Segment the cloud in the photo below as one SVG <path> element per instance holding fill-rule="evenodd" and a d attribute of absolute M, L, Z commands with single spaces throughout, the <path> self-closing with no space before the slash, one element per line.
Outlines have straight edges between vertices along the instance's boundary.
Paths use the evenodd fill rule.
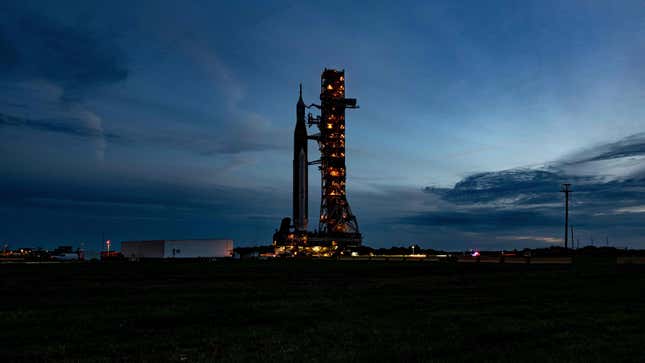
<path fill-rule="evenodd" d="M 510 204 L 529 203 L 544 193 L 558 187 L 565 179 L 556 172 L 549 170 L 521 169 L 504 170 L 506 171 L 480 173 L 469 176 L 456 183 L 455 186 L 441 191 L 445 200 L 458 204 L 469 203 L 487 203 Z M 426 192 L 436 192 L 431 188 L 426 188 Z"/>
<path fill-rule="evenodd" d="M 113 140 L 119 137 L 115 134 L 104 132 L 102 118 L 90 110 L 81 102 L 71 100 L 64 98 L 64 88 L 50 82 L 40 80 L 36 81 L 8 82 L 0 83 L 0 127 L 9 127 L 32 131 L 46 132 L 64 135 L 69 135 L 84 138 L 89 140 L 94 149 L 97 160 L 103 161 L 108 140 Z"/>
<path fill-rule="evenodd" d="M 566 159 L 561 161 L 561 165 L 567 165 L 578 164 L 595 161 L 608 160 L 629 157 L 638 157 L 645 156 L 645 133 L 638 133 L 619 140 L 615 142 L 597 146 L 580 151 L 566 157 Z"/>
<path fill-rule="evenodd" d="M 429 196 L 440 199 L 441 209 L 429 208 L 409 214 L 397 220 L 396 223 L 427 228 L 449 229 L 454 233 L 472 232 L 488 234 L 488 238 L 497 238 L 509 241 L 536 241 L 546 243 L 559 242 L 563 221 L 564 196 L 560 192 L 561 184 L 566 182 L 574 184 L 570 212 L 571 224 L 588 235 L 595 233 L 611 233 L 628 240 L 637 240 L 645 231 L 645 225 L 638 224 L 639 214 L 645 211 L 642 201 L 645 200 L 645 177 L 639 172 L 645 165 L 645 134 L 636 134 L 615 142 L 608 143 L 591 149 L 587 149 L 563 159 L 534 168 L 522 168 L 473 174 L 462 179 L 451 188 L 426 187 L 423 191 Z M 634 168 L 608 177 L 600 172 L 592 176 L 588 171 L 577 173 L 580 169 L 571 167 L 602 161 L 613 161 L 630 157 L 634 163 Z"/>
<path fill-rule="evenodd" d="M 104 132 L 103 119 L 84 103 L 85 93 L 97 87 L 125 80 L 128 75 L 125 54 L 110 35 L 84 27 L 70 26 L 59 23 L 48 17 L 11 6 L 9 11 L 0 14 L 0 84 L 2 88 L 0 94 L 5 102 L 0 102 L 1 126 L 10 126 L 88 138 L 92 143 L 98 160 L 103 161 L 108 141 L 118 136 Z M 34 113 L 41 114 L 43 117 L 34 117 Z"/>
<path fill-rule="evenodd" d="M 619 208 L 618 208 L 614 210 L 614 213 L 645 213 L 645 205 L 637 205 L 635 206 Z"/>
<path fill-rule="evenodd" d="M 119 48 L 111 37 L 90 29 L 60 24 L 47 17 L 34 13 L 15 10 L 1 17 L 0 44 L 0 69 L 5 71 L 3 76 L 13 79 L 45 79 L 62 85 L 66 88 L 83 88 L 122 81 L 128 77 L 128 69 L 125 62 L 125 53 Z"/>
<path fill-rule="evenodd" d="M 220 120 L 220 128 L 225 131 L 209 140 L 200 150 L 200 154 L 211 155 L 217 153 L 239 153 L 243 151 L 259 151 L 284 148 L 285 144 L 281 141 L 286 139 L 288 135 L 274 125 L 262 115 L 244 108 L 245 90 L 235 73 L 221 58 L 212 45 L 203 38 L 190 34 L 183 37 L 176 38 L 172 37 L 173 45 L 182 49 L 194 65 L 209 82 L 213 89 L 220 92 L 223 101 L 225 120 Z M 181 139 L 176 142 L 183 143 Z"/>
<path fill-rule="evenodd" d="M 282 206 L 288 205 L 288 194 L 269 189 L 255 188 L 229 187 L 200 183 L 188 187 L 182 184 L 173 184 L 161 179 L 135 180 L 124 178 L 106 177 L 99 173 L 94 180 L 44 180 L 37 178 L 3 178 L 0 182 L 0 217 L 8 227 L 0 231 L 0 239 L 8 241 L 14 246 L 25 244 L 34 246 L 43 243 L 52 247 L 57 244 L 85 242 L 99 248 L 95 242 L 102 232 L 106 232 L 106 237 L 114 240 L 176 238 L 202 238 L 211 237 L 236 239 L 236 244 L 247 242 L 266 243 L 283 214 Z"/>
<path fill-rule="evenodd" d="M 118 140 L 121 136 L 111 133 L 104 133 L 100 128 L 100 122 L 94 114 L 81 113 L 80 118 L 58 119 L 32 119 L 0 113 L 0 126 L 27 128 L 35 130 L 64 134 L 87 138 Z"/>
<path fill-rule="evenodd" d="M 559 244 L 563 241 L 559 238 L 550 237 L 538 236 L 506 236 L 505 239 L 517 241 L 539 241 L 541 242 L 555 244 Z"/>
<path fill-rule="evenodd" d="M 250 152 L 283 149 L 287 147 L 286 143 L 275 143 L 279 138 L 275 131 L 261 123 L 230 128 L 227 134 L 204 131 L 183 127 L 178 127 L 167 133 L 160 132 L 154 133 L 139 133 L 133 130 L 119 130 L 105 131 L 102 126 L 102 121 L 97 115 L 83 108 L 75 107 L 73 112 L 66 113 L 68 117 L 35 119 L 11 114 L 0 113 L 0 127 L 11 127 L 58 134 L 87 139 L 96 143 L 97 151 L 102 159 L 108 143 L 124 145 L 144 145 L 191 152 L 203 156 L 212 156 L 218 154 L 238 154 L 244 152 Z"/>
<path fill-rule="evenodd" d="M 125 80 L 129 74 L 125 53 L 109 33 L 83 27 L 60 24 L 50 18 L 29 12 L 12 9 L 13 17 L 0 17 L 0 84 L 0 126 L 11 127 L 83 138 L 92 142 L 99 160 L 103 160 L 106 148 L 111 144 L 150 147 L 184 151 L 204 156 L 283 149 L 288 146 L 288 135 L 261 115 L 243 109 L 241 103 L 244 97 L 243 89 L 233 72 L 204 41 L 194 37 L 187 40 L 178 37 L 172 48 L 182 50 L 195 62 L 195 68 L 223 95 L 223 114 L 210 116 L 197 115 L 200 122 L 186 122 L 192 112 L 185 110 L 177 116 L 181 121 L 156 120 L 159 109 L 147 110 L 143 117 L 164 127 L 141 129 L 109 122 L 89 106 L 87 94 L 92 89 Z"/>
<path fill-rule="evenodd" d="M 559 221 L 557 217 L 535 211 L 522 211 L 500 210 L 492 208 L 485 208 L 466 211 L 435 211 L 418 214 L 414 216 L 405 217 L 400 220 L 401 223 L 428 226 L 433 226 L 454 227 L 470 231 L 487 231 L 510 230 L 528 227 L 539 227 L 550 226 Z"/>
<path fill-rule="evenodd" d="M 204 156 L 212 156 L 218 154 L 239 154 L 245 152 L 254 152 L 271 150 L 286 149 L 288 145 L 287 139 L 282 133 L 263 118 L 250 114 L 230 121 L 221 122 L 217 130 L 213 132 L 212 128 L 196 127 L 189 125 L 176 125 L 170 130 L 153 133 L 132 131 L 127 134 L 124 130 L 123 137 L 133 142 L 192 152 Z"/>
<path fill-rule="evenodd" d="M 576 152 L 554 163 L 557 168 L 570 175 L 591 175 L 604 178 L 606 180 L 618 180 L 635 177 L 640 178 L 645 177 L 645 133 L 638 133 L 614 142 L 599 145 Z"/>

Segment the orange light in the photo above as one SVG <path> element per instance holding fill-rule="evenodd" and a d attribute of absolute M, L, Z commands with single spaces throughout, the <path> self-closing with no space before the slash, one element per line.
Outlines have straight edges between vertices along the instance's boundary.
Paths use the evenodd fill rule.
<path fill-rule="evenodd" d="M 330 123 L 327 124 L 327 129 L 332 129 L 333 125 Z"/>
<path fill-rule="evenodd" d="M 327 87 L 328 90 L 333 90 L 333 88 L 331 84 L 330 83 Z"/>

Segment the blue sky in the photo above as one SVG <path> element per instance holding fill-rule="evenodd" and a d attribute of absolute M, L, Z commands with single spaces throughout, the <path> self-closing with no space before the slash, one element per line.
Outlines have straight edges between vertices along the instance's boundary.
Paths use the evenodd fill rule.
<path fill-rule="evenodd" d="M 346 69 L 348 95 L 358 98 L 361 109 L 349 111 L 347 132 L 349 199 L 368 244 L 376 246 L 416 243 L 433 248 L 505 248 L 553 245 L 561 236 L 562 195 L 558 192 L 561 181 L 574 182 L 572 218 L 582 244 L 609 237 L 612 245 L 644 247 L 645 187 L 645 8 L 640 1 L 600 2 L 581 1 L 465 2 L 443 1 L 349 3 L 345 2 L 177 2 L 9 1 L 0 6 L 0 201 L 0 242 L 15 247 L 84 243 L 97 249 L 102 232 L 112 240 L 205 237 L 234 238 L 240 245 L 266 243 L 282 217 L 290 215 L 291 149 L 298 84 L 302 82 L 306 102 L 316 102 L 320 72 L 325 67 Z M 317 214 L 319 183 L 312 168 L 310 217 Z"/>

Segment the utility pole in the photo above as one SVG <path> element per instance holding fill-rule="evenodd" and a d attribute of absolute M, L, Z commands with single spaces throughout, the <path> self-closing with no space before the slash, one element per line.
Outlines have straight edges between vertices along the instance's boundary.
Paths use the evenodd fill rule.
<path fill-rule="evenodd" d="M 562 184 L 562 189 L 559 191 L 565 193 L 565 216 L 564 237 L 564 246 L 566 250 L 568 247 L 568 232 L 569 228 L 568 226 L 569 204 L 569 196 L 572 191 L 570 188 L 571 184 L 569 183 L 566 183 Z"/>
<path fill-rule="evenodd" d="M 574 226 L 572 225 L 570 226 L 571 238 L 571 245 L 573 249 L 577 249 L 575 248 L 574 231 Z"/>

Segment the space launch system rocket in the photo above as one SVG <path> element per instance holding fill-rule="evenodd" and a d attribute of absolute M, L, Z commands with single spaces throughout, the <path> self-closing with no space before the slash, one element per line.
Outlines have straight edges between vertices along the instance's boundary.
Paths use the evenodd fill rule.
<path fill-rule="evenodd" d="M 308 224 L 308 153 L 307 146 L 308 140 L 305 119 L 305 104 L 302 98 L 302 85 L 300 85 L 300 96 L 297 104 L 296 121 L 296 126 L 294 132 L 293 182 L 293 224 L 296 232 L 306 232 Z"/>

